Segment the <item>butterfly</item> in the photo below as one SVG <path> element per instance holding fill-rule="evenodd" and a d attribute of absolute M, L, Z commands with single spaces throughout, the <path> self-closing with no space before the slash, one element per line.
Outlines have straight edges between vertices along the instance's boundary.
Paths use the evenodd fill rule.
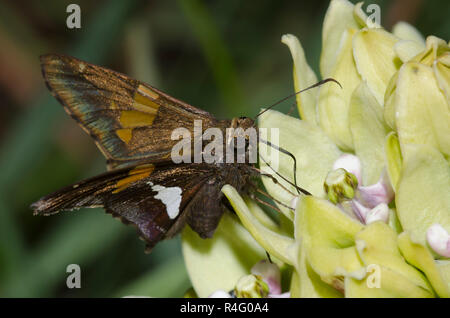
<path fill-rule="evenodd" d="M 42 73 L 50 92 L 63 106 L 65 110 L 92 138 L 106 159 L 108 172 L 76 183 L 43 197 L 30 206 L 35 215 L 50 215 L 61 211 L 90 207 L 101 207 L 124 223 L 134 225 L 145 242 L 148 252 L 160 241 L 174 236 L 187 224 L 204 239 L 212 236 L 224 211 L 221 188 L 228 183 L 241 192 L 246 191 L 252 177 L 257 174 L 250 163 L 201 162 L 197 163 L 174 163 L 171 153 L 178 141 L 171 138 L 174 130 L 181 127 L 196 136 L 209 128 L 219 129 L 226 137 L 224 143 L 229 144 L 233 137 L 226 133 L 227 128 L 248 128 L 256 126 L 253 119 L 244 117 L 227 120 L 217 120 L 211 114 L 172 97 L 149 85 L 117 72 L 64 55 L 50 54 L 41 56 Z M 195 132 L 194 121 L 201 121 L 203 130 Z"/>
<path fill-rule="evenodd" d="M 258 142 L 263 141 L 268 145 L 291 157 L 294 162 L 294 183 L 279 175 L 300 193 L 309 194 L 306 190 L 299 188 L 296 181 L 296 162 L 294 156 L 282 148 L 260 139 L 257 132 L 256 142 L 245 133 L 250 129 L 256 129 L 255 121 L 248 117 L 240 117 L 229 120 L 218 120 L 209 113 L 170 96 L 152 86 L 111 70 L 68 56 L 56 54 L 41 55 L 42 73 L 50 92 L 63 106 L 66 112 L 90 135 L 105 158 L 108 171 L 97 176 L 75 183 L 43 197 L 30 205 L 35 215 L 49 215 L 64 211 L 90 207 L 101 207 L 124 223 L 134 225 L 145 242 L 147 253 L 161 240 L 173 237 L 187 224 L 202 238 L 211 238 L 227 205 L 221 190 L 225 184 L 230 184 L 243 195 L 255 190 L 266 195 L 255 185 L 254 178 L 268 176 L 277 184 L 277 179 L 270 175 L 261 173 L 256 167 L 256 161 L 248 160 L 252 151 L 257 151 Z M 213 137 L 217 145 L 233 149 L 232 160 L 241 154 L 241 160 L 226 161 L 228 154 L 217 152 L 215 147 L 212 161 L 174 161 L 173 151 L 179 144 L 179 139 L 173 137 L 173 133 L 180 129 L 194 138 L 194 143 L 181 148 L 182 157 L 190 159 L 206 151 L 203 136 L 208 129 L 213 129 L 220 134 Z M 320 85 L 334 79 L 325 79 L 270 106 L 266 110 L 303 91 Z M 197 122 L 201 122 L 201 128 L 196 127 Z"/>

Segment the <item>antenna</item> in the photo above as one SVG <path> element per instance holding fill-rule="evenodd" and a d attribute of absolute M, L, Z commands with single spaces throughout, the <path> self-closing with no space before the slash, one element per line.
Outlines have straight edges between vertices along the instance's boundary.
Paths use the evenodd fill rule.
<path fill-rule="evenodd" d="M 268 141 L 259 138 L 260 141 L 277 150 L 289 156 L 293 159 L 293 169 L 294 185 L 290 182 L 280 174 L 277 172 L 260 156 L 265 163 L 279 176 L 290 184 L 294 186 L 298 194 L 302 193 L 310 196 L 309 192 L 297 186 L 296 169 L 297 164 L 295 156 L 292 153 L 277 146 Z M 320 81 L 308 87 L 290 95 L 282 99 L 271 105 L 258 114 L 255 119 L 268 110 L 290 98 L 291 98 L 301 93 L 310 89 L 314 88 L 331 81 L 336 83 L 342 88 L 341 84 L 336 80 L 332 78 L 327 78 Z"/>
<path fill-rule="evenodd" d="M 288 99 L 289 99 L 303 92 L 316 87 L 321 86 L 321 85 L 331 81 L 336 83 L 342 88 L 341 84 L 336 80 L 332 78 L 327 78 L 325 79 L 320 81 L 306 88 L 287 96 L 287 97 L 284 98 L 271 105 L 265 109 L 256 116 L 255 115 L 255 119 L 268 110 L 281 103 Z"/>

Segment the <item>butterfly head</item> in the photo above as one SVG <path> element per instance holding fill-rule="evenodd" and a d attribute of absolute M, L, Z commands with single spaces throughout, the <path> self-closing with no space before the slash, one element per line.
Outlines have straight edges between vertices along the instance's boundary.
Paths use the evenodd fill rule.
<path fill-rule="evenodd" d="M 232 124 L 233 128 L 241 128 L 245 130 L 252 127 L 255 127 L 255 122 L 252 118 L 246 117 L 237 117 L 239 118 L 234 118 Z M 233 126 L 233 122 L 235 125 L 237 126 Z"/>
<path fill-rule="evenodd" d="M 244 155 L 246 159 L 245 161 L 248 162 L 249 151 L 254 148 L 256 149 L 257 136 L 257 132 L 255 122 L 252 118 L 246 117 L 236 117 L 231 122 L 231 129 L 227 130 L 227 144 L 231 145 L 236 151 L 236 153 L 240 153 Z"/>

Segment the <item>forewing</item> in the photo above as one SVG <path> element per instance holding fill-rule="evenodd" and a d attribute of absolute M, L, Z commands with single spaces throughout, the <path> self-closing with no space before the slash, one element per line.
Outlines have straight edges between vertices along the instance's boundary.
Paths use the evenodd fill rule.
<path fill-rule="evenodd" d="M 124 163 L 145 159 L 159 160 L 169 158 L 171 149 L 177 141 L 171 140 L 171 133 L 175 128 L 184 127 L 193 133 L 194 120 L 202 120 L 203 127 L 217 126 L 217 122 L 210 114 L 171 97 L 151 86 L 114 71 L 67 56 L 51 54 L 41 56 L 41 64 L 44 77 L 51 92 L 60 102 L 68 113 L 81 125 L 84 130 L 92 136 L 99 148 L 107 159 L 110 168 L 117 167 Z"/>
<path fill-rule="evenodd" d="M 90 179 L 85 180 L 57 191 L 40 199 L 31 206 L 35 214 L 42 215 L 53 214 L 63 210 L 70 210 L 85 207 L 104 207 L 106 211 L 121 219 L 125 223 L 136 226 L 141 236 L 150 248 L 162 239 L 169 237 L 177 233 L 185 223 L 185 208 L 201 187 L 214 173 L 214 166 L 205 164 L 182 164 L 174 165 L 170 162 L 155 164 L 144 164 L 129 168 L 114 170 Z"/>

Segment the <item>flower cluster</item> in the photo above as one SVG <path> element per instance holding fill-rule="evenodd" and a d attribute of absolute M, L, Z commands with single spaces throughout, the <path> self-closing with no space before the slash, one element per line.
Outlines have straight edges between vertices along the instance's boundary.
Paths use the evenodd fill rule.
<path fill-rule="evenodd" d="M 285 281 L 274 294 L 289 292 L 292 297 L 450 297 L 450 109 L 450 45 L 443 40 L 430 35 L 425 40 L 416 29 L 405 23 L 398 23 L 391 32 L 369 22 L 360 4 L 354 5 L 346 0 L 332 0 L 326 14 L 323 27 L 320 67 L 321 77 L 336 79 L 343 87 L 328 82 L 317 90 L 310 90 L 296 96 L 301 120 L 273 111 L 267 111 L 261 116 L 258 125 L 265 128 L 279 128 L 279 146 L 296 156 L 298 165 L 296 173 L 299 185 L 313 195 L 293 196 L 286 188 L 296 192 L 290 183 L 275 175 L 282 187 L 268 178 L 262 179 L 267 192 L 283 205 L 278 205 L 281 212 L 278 222 L 274 222 L 253 200 L 240 196 L 234 188 L 226 186 L 222 189 L 235 210 L 239 219 L 230 214 L 224 216 L 213 239 L 204 241 L 188 228 L 183 232 L 183 252 L 190 277 L 198 296 L 205 297 L 218 290 L 243 290 L 237 286 L 252 286 L 251 290 L 259 292 L 242 295 L 269 296 L 273 288 L 257 274 L 252 273 L 251 267 L 265 257 L 266 250 L 280 269 Z M 284 35 L 281 41 L 289 47 L 294 62 L 294 84 L 296 92 L 317 82 L 317 77 L 306 61 L 303 49 L 295 35 Z M 293 181 L 293 168 L 291 158 L 280 154 L 277 173 Z M 273 174 L 271 168 L 262 162 L 261 170 Z"/>

